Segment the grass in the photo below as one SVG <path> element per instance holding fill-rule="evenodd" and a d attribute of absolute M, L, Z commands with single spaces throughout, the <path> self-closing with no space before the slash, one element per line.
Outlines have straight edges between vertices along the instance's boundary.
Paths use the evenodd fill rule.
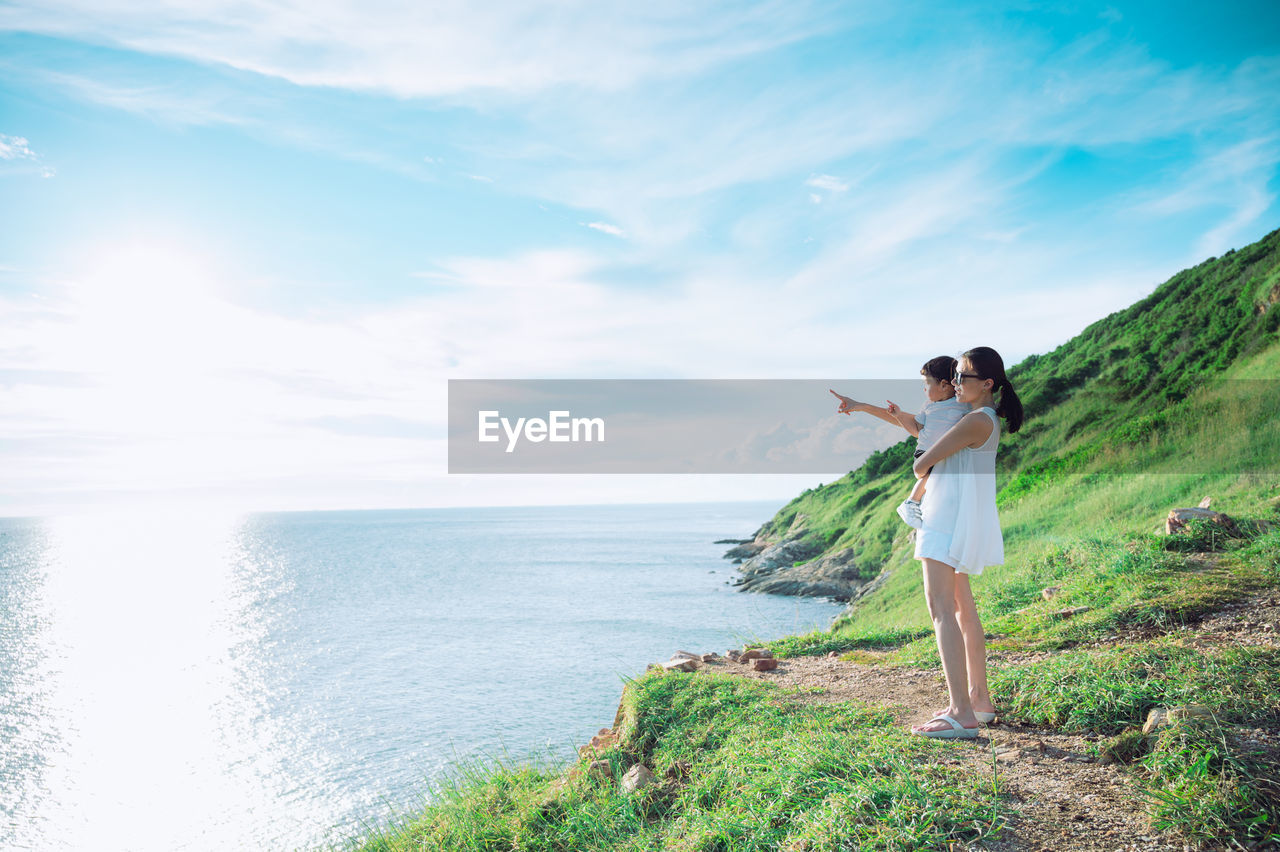
<path fill-rule="evenodd" d="M 422 815 L 364 840 L 361 850 L 680 850 L 684 852 L 859 849 L 926 850 L 977 840 L 1000 828 L 1001 816 L 991 778 L 975 777 L 970 770 L 940 763 L 953 745 L 909 736 L 885 712 L 853 703 L 797 704 L 769 684 L 709 673 L 687 676 L 653 673 L 629 684 L 625 693 L 626 715 L 619 745 L 605 753 L 611 769 L 606 779 L 579 770 L 567 781 L 527 768 L 493 767 L 439 791 Z M 665 781 L 642 792 L 624 793 L 617 781 L 635 762 L 643 762 Z"/>
<path fill-rule="evenodd" d="M 1153 825 L 1158 829 L 1209 840 L 1259 844 L 1280 844 L 1280 762 L 1276 755 L 1247 742 L 1242 734 L 1216 719 L 1189 719 L 1162 729 L 1141 765 L 1147 774 L 1146 787 L 1153 806 Z"/>
<path fill-rule="evenodd" d="M 1280 649 L 1226 646 L 1201 650 L 1167 639 L 1098 650 L 1062 652 L 1040 661 L 996 668 L 991 673 L 992 696 L 1010 720 L 1068 731 L 1114 734 L 1129 726 L 1142 724 L 1149 710 L 1158 706 L 1203 705 L 1227 722 L 1280 722 Z"/>
<path fill-rule="evenodd" d="M 974 584 L 985 628 L 1003 650 L 1039 651 L 1063 649 L 1121 634 L 1165 632 L 1193 625 L 1201 618 L 1276 582 L 1276 561 L 1265 554 L 1280 550 L 1280 534 L 1272 531 L 1255 539 L 1235 539 L 1220 543 L 1221 554 L 1207 560 L 1204 554 L 1186 552 L 1155 535 L 1066 538 L 1030 551 L 1025 560 L 980 579 Z M 779 656 L 823 655 L 834 650 L 854 662 L 853 652 L 864 652 L 858 660 L 938 666 L 938 658 L 917 578 L 903 570 L 905 600 L 867 618 L 848 619 L 830 630 L 789 637 L 767 644 Z M 1066 618 L 1057 615 L 1061 610 L 1087 606 L 1089 611 Z M 1057 589 L 1051 600 L 1042 598 L 1043 589 Z"/>

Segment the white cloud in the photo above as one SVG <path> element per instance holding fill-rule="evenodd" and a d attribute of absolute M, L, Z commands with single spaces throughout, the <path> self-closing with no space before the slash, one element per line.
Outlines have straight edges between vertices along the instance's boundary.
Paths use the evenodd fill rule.
<path fill-rule="evenodd" d="M 849 188 L 849 184 L 834 176 L 822 174 L 813 176 L 805 181 L 805 185 L 811 187 L 834 193 L 839 193 L 846 192 Z"/>
<path fill-rule="evenodd" d="M 28 139 L 23 137 L 0 134 L 0 161 L 4 161 L 0 168 L 0 173 L 28 173 L 33 171 L 45 178 L 53 178 L 56 174 L 56 169 L 42 162 L 41 156 L 31 148 Z"/>
<path fill-rule="evenodd" d="M 597 230 L 616 237 L 621 237 L 625 236 L 625 232 L 617 226 L 602 222 L 592 222 L 588 223 L 583 223 L 586 227 Z"/>
<path fill-rule="evenodd" d="M 288 79 L 295 84 L 388 92 L 399 97 L 438 96 L 482 89 L 528 93 L 562 85 L 614 91 L 645 78 L 687 74 L 808 35 L 815 29 L 806 3 L 767 1 L 745 6 L 728 2 L 692 5 L 671 0 L 639 4 L 572 1 L 477 4 L 454 0 L 408 5 L 390 0 L 328 0 L 324 2 L 209 0 L 181 3 L 110 0 L 49 0 L 36 3 L 19 1 L 0 8 L 0 28 L 38 32 L 121 46 L 149 53 L 179 56 Z"/>
<path fill-rule="evenodd" d="M 34 160 L 38 159 L 36 154 L 29 146 L 27 138 L 0 134 L 0 159 L 9 160 L 23 159 Z"/>

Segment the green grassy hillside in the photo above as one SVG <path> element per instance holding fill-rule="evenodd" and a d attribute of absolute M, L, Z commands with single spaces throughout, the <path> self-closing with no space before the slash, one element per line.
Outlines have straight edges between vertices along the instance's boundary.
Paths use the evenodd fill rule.
<path fill-rule="evenodd" d="M 1280 375 L 1264 352 L 1280 338 L 1280 229 L 1256 243 L 1177 274 L 1137 304 L 1102 319 L 1050 353 L 1030 357 L 1007 370 L 1024 403 L 1028 420 L 1017 435 L 1002 435 L 998 463 L 1001 508 L 1007 539 L 1017 540 L 1045 524 L 1052 528 L 1054 512 L 1038 521 L 1034 511 L 1007 518 L 1004 512 L 1024 497 L 1070 474 L 1277 471 L 1275 441 L 1252 433 L 1260 428 L 1275 429 L 1274 406 Z M 861 467 L 829 485 L 805 492 L 781 509 L 764 527 L 764 535 L 780 539 L 799 513 L 805 515 L 812 540 L 828 553 L 852 547 L 871 577 L 900 553 L 905 530 L 892 510 L 911 487 L 910 460 L 915 443 L 910 439 L 870 457 Z M 1090 520 L 1133 530 L 1150 528 L 1162 512 L 1157 504 L 1139 501 Z"/>
<path fill-rule="evenodd" d="M 1262 848 L 1280 841 L 1280 651 L 1276 633 L 1235 630 L 1229 607 L 1259 611 L 1280 602 L 1280 301 L 1280 231 L 1257 243 L 1180 273 L 1139 303 L 1101 320 L 1051 353 L 1029 358 L 1008 371 L 1027 405 L 1028 422 L 1017 436 L 1002 436 L 997 487 L 1007 560 L 973 582 L 990 641 L 992 690 L 1003 720 L 1030 730 L 1081 733 L 1095 742 L 1096 758 L 1125 764 L 1135 808 L 1144 807 L 1152 829 L 1176 840 Z M 442 790 L 421 816 L 362 840 L 363 849 L 734 850 L 941 849 L 999 834 L 1018 803 L 1001 794 L 999 773 L 949 758 L 959 745 L 912 738 L 879 707 L 791 701 L 781 689 L 722 675 L 653 672 L 629 684 L 612 743 L 568 771 L 488 766 Z M 905 673 L 937 668 L 937 656 L 907 529 L 892 510 L 909 489 L 912 442 L 904 440 L 831 485 L 805 492 L 780 510 L 762 531 L 779 539 L 802 513 L 807 537 L 828 552 L 850 548 L 884 583 L 849 608 L 831 629 L 771 643 L 778 657 L 838 652 L 842 659 Z M 1168 509 L 1195 505 L 1205 496 L 1236 521 L 1231 528 L 1196 522 L 1177 536 L 1161 534 Z M 1149 736 L 1138 730 L 1150 709 L 1193 704 L 1204 710 Z M 655 769 L 662 783 L 630 794 L 617 783 L 638 762 Z"/>

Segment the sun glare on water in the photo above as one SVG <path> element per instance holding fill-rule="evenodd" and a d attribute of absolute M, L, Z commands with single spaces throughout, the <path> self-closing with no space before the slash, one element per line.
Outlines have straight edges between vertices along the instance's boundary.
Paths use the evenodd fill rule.
<path fill-rule="evenodd" d="M 259 765 L 267 744 L 254 740 L 266 735 L 244 665 L 237 665 L 237 650 L 251 640 L 252 622 L 243 612 L 244 596 L 234 569 L 235 517 L 172 514 L 98 513 L 49 521 L 51 552 L 40 599 L 44 664 L 42 714 L 56 738 L 33 801 L 31 849 L 104 849 L 236 848 L 259 827 L 248 825 L 253 815 L 267 816 L 279 791 L 271 788 L 272 768 Z"/>

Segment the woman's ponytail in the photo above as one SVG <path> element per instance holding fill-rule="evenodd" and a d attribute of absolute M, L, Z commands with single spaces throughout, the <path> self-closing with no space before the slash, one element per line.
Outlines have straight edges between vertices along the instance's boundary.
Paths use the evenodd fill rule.
<path fill-rule="evenodd" d="M 1021 401 L 1009 380 L 1005 377 L 1002 386 L 997 414 L 1005 418 L 1008 424 L 1008 430 L 1010 434 L 1015 433 L 1020 429 L 1024 419 L 1024 413 Z"/>
<path fill-rule="evenodd" d="M 1005 418 L 1009 434 L 1016 433 L 1020 428 L 1024 419 L 1023 406 L 1012 384 L 1007 377 L 1001 356 L 991 347 L 978 347 L 965 352 L 961 357 L 969 362 L 980 377 L 994 379 L 994 391 L 999 393 L 999 399 L 996 409 L 997 416 Z"/>

